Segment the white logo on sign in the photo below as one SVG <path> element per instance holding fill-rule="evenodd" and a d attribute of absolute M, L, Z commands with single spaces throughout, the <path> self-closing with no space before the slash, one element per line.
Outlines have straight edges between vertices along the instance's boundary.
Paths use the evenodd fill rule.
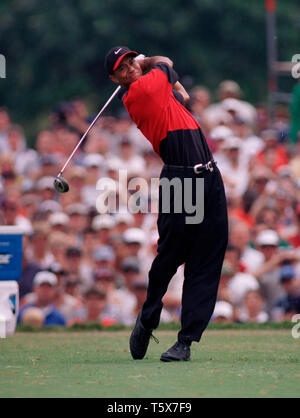
<path fill-rule="evenodd" d="M 11 254 L 0 254 L 0 264 L 9 264 L 11 256 Z"/>

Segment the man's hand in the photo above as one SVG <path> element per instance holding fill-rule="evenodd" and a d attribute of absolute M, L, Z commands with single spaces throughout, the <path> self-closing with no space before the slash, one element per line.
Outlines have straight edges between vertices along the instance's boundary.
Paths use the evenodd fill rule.
<path fill-rule="evenodd" d="M 150 57 L 146 57 L 142 54 L 141 54 L 134 59 L 139 63 L 143 73 L 153 68 L 154 68 L 155 65 L 160 62 L 164 62 L 173 67 L 173 61 L 168 58 L 169 57 L 158 56 Z"/>

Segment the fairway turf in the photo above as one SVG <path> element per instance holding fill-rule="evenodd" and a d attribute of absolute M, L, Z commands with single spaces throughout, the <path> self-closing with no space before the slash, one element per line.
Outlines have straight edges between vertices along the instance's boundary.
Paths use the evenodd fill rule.
<path fill-rule="evenodd" d="M 160 354 L 176 341 L 176 331 L 158 331 L 154 334 L 159 338 L 159 345 L 151 341 L 145 359 L 136 361 L 131 359 L 128 344 L 130 331 L 104 332 L 17 333 L 6 339 L 0 339 L 0 397 L 64 397 L 137 398 L 149 397 L 160 398 L 242 397 L 299 397 L 300 379 L 300 339 L 293 339 L 289 330 L 207 330 L 203 336 L 201 342 L 192 344 L 191 362 L 165 363 L 159 361 Z"/>

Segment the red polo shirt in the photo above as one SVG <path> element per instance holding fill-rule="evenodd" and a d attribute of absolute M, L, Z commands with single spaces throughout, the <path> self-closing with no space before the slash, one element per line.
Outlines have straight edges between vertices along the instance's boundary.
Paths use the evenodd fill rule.
<path fill-rule="evenodd" d="M 211 152 L 208 146 L 198 123 L 187 109 L 182 105 L 178 99 L 177 94 L 172 91 L 174 85 L 178 79 L 177 73 L 166 63 L 158 63 L 153 69 L 136 81 L 131 84 L 128 90 L 123 97 L 123 102 L 131 118 L 144 135 L 151 143 L 154 149 L 162 158 L 165 163 L 181 165 L 192 165 L 198 163 L 205 163 L 211 159 Z"/>

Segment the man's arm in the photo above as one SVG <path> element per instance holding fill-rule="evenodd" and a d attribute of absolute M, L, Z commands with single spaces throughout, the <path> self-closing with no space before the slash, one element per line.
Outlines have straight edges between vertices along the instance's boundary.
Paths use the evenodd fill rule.
<path fill-rule="evenodd" d="M 161 56 L 155 56 L 151 57 L 146 57 L 139 59 L 138 60 L 139 63 L 143 72 L 147 71 L 153 68 L 157 63 L 162 62 L 167 63 L 172 69 L 173 67 L 173 62 L 170 58 Z M 181 94 L 183 98 L 185 104 L 189 101 L 190 97 L 188 93 L 187 93 L 185 89 L 179 81 L 178 81 L 174 84 L 173 88 Z"/>
<path fill-rule="evenodd" d="M 171 67 L 173 67 L 173 61 L 167 57 L 159 56 L 154 56 L 152 57 L 146 57 L 142 59 L 138 59 L 138 61 L 140 65 L 143 72 L 147 71 L 153 68 L 157 63 L 162 62 L 166 63 Z"/>

